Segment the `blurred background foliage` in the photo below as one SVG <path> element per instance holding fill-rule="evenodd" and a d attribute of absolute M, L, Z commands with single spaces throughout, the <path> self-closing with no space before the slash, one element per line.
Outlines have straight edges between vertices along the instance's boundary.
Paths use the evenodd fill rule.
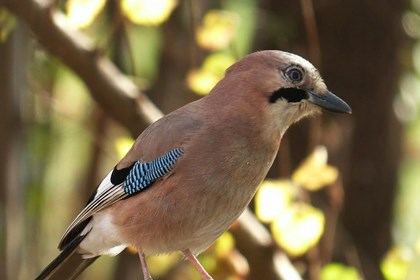
<path fill-rule="evenodd" d="M 295 52 L 311 60 L 320 70 L 332 90 L 349 102 L 355 111 L 352 117 L 326 114 L 323 119 L 304 120 L 286 136 L 277 160 L 250 207 L 272 242 L 260 252 L 246 250 L 252 239 L 245 241 L 240 230 L 242 219 L 199 258 L 215 279 L 350 279 L 420 279 L 420 124 L 420 1 L 351 1 L 341 4 L 334 0 L 317 1 L 233 0 L 208 1 L 154 0 L 60 0 L 49 3 L 52 13 L 64 13 L 63 28 L 82 31 L 93 43 L 99 54 L 107 57 L 126 75 L 165 113 L 206 94 L 223 76 L 225 69 L 241 57 L 255 50 L 272 48 Z M 32 279 L 57 253 L 56 246 L 63 232 L 103 177 L 133 144 L 133 132 L 111 118 L 93 99 L 80 77 L 33 39 L 30 26 L 24 25 L 5 1 L 5 8 L 0 1 L 0 86 L 2 119 L 1 136 L 1 214 L 0 279 Z M 99 259 L 80 279 L 139 279 L 140 273 L 135 248 L 130 248 L 119 257 Z M 177 254 L 149 257 L 150 270 L 155 279 L 199 279 L 196 271 Z M 276 269 L 269 277 L 255 271 L 268 271 L 273 262 Z M 259 258 L 259 262 L 252 262 L 253 254 Z"/>

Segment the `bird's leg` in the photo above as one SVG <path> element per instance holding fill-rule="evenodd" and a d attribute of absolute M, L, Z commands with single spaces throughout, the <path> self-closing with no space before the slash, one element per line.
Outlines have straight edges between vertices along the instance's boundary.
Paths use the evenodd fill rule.
<path fill-rule="evenodd" d="M 188 248 L 187 250 L 183 251 L 183 253 L 188 260 L 189 260 L 198 271 L 203 279 L 206 280 L 213 280 L 213 279 L 207 272 Z"/>
<path fill-rule="evenodd" d="M 143 273 L 143 276 L 144 280 L 153 280 L 148 270 L 146 259 L 146 258 L 143 252 L 139 251 L 139 256 Z"/>

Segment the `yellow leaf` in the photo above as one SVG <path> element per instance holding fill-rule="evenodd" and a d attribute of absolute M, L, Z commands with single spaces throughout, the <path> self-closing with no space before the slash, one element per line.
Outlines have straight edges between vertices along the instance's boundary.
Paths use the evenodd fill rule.
<path fill-rule="evenodd" d="M 262 222 L 269 223 L 271 222 L 285 210 L 291 202 L 294 195 L 293 187 L 290 181 L 286 180 L 267 180 L 263 182 L 258 191 L 255 198 L 256 208 L 256 215 Z"/>
<path fill-rule="evenodd" d="M 227 231 L 220 236 L 215 243 L 214 248 L 218 256 L 226 256 L 233 248 L 234 250 L 235 242 L 235 241 L 231 233 Z"/>
<path fill-rule="evenodd" d="M 180 256 L 178 253 L 170 253 L 172 254 L 168 254 L 156 256 L 150 256 L 147 258 L 148 268 L 149 266 L 149 271 L 152 276 L 157 278 L 167 274 L 169 270 L 173 267 L 175 263 L 179 262 Z"/>
<path fill-rule="evenodd" d="M 236 14 L 227 11 L 221 10 L 211 10 L 204 16 L 202 25 L 197 29 L 196 35 L 196 39 L 199 45 L 204 48 L 211 50 L 220 50 L 227 47 L 232 40 L 236 31 L 238 18 Z"/>
<path fill-rule="evenodd" d="M 177 0 L 121 0 L 121 10 L 131 22 L 141 25 L 152 26 L 160 25 L 168 19 L 173 10 L 177 4 Z"/>
<path fill-rule="evenodd" d="M 128 151 L 129 151 L 132 146 L 135 140 L 130 137 L 119 137 L 115 142 L 115 147 L 120 158 L 124 157 Z"/>
<path fill-rule="evenodd" d="M 420 237 L 418 237 L 414 245 L 414 249 L 417 254 L 420 255 Z"/>
<path fill-rule="evenodd" d="M 224 54 L 219 53 L 215 53 L 210 55 L 205 59 L 201 68 L 192 70 L 188 74 L 187 79 L 187 83 L 191 90 L 200 95 L 204 95 L 208 94 L 211 90 L 223 76 L 226 69 L 236 61 L 232 56 Z"/>
<path fill-rule="evenodd" d="M 202 69 L 210 71 L 221 78 L 222 78 L 224 74 L 226 69 L 234 63 L 235 63 L 235 59 L 230 55 L 222 53 L 215 53 L 210 55 L 204 60 L 203 64 Z"/>
<path fill-rule="evenodd" d="M 327 160 L 328 156 L 326 148 L 323 146 L 318 146 L 314 151 L 299 167 L 292 175 L 292 181 L 306 189 L 311 191 L 315 191 L 320 189 L 325 186 L 333 183 L 337 180 L 338 176 L 338 169 L 334 167 L 327 164 Z"/>
<path fill-rule="evenodd" d="M 306 204 L 295 204 L 288 208 L 287 211 L 283 211 L 271 225 L 273 236 L 277 243 L 289 254 L 293 256 L 299 256 L 303 254 L 318 242 L 324 231 L 325 217 L 321 211 Z"/>
<path fill-rule="evenodd" d="M 360 280 L 362 279 L 355 268 L 343 265 L 344 264 L 336 263 L 331 263 L 326 265 L 322 268 L 321 275 L 321 280 L 338 280 L 336 279 L 345 280 Z"/>
<path fill-rule="evenodd" d="M 409 269 L 410 263 L 413 259 L 413 253 L 410 248 L 399 246 L 395 246 L 389 250 L 386 255 L 381 264 L 381 270 L 387 280 L 393 280 L 408 279 L 407 277 Z"/>
<path fill-rule="evenodd" d="M 190 88 L 196 93 L 200 95 L 205 95 L 209 93 L 209 92 L 215 85 L 220 79 L 218 76 L 210 72 L 205 70 L 200 69 L 198 70 L 193 70 L 188 73 L 187 82 Z"/>
<path fill-rule="evenodd" d="M 100 12 L 103 8 L 106 2 L 105 0 L 68 0 L 66 6 L 67 14 L 70 24 L 79 29 L 85 28 L 90 25 Z"/>

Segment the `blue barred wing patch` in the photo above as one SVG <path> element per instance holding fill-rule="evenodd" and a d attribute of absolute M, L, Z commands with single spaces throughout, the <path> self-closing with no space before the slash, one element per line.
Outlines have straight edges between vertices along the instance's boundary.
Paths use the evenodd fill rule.
<path fill-rule="evenodd" d="M 146 163 L 139 161 L 136 162 L 126 178 L 123 183 L 123 188 L 125 193 L 129 195 L 135 194 L 143 190 L 151 185 L 158 179 L 166 175 L 170 172 L 177 161 L 183 154 L 183 149 L 179 148 L 176 148 L 171 151 L 163 156 Z"/>

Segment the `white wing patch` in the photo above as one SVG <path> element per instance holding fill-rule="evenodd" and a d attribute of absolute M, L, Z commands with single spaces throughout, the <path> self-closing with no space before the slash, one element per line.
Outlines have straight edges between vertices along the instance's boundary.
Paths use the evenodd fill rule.
<path fill-rule="evenodd" d="M 69 232 L 81 223 L 99 211 L 126 197 L 130 196 L 125 193 L 123 187 L 123 183 L 117 185 L 113 185 L 110 181 L 113 169 L 104 179 L 99 186 L 95 195 L 93 199 L 84 208 L 70 225 L 64 233 L 60 242 L 60 245 Z"/>

